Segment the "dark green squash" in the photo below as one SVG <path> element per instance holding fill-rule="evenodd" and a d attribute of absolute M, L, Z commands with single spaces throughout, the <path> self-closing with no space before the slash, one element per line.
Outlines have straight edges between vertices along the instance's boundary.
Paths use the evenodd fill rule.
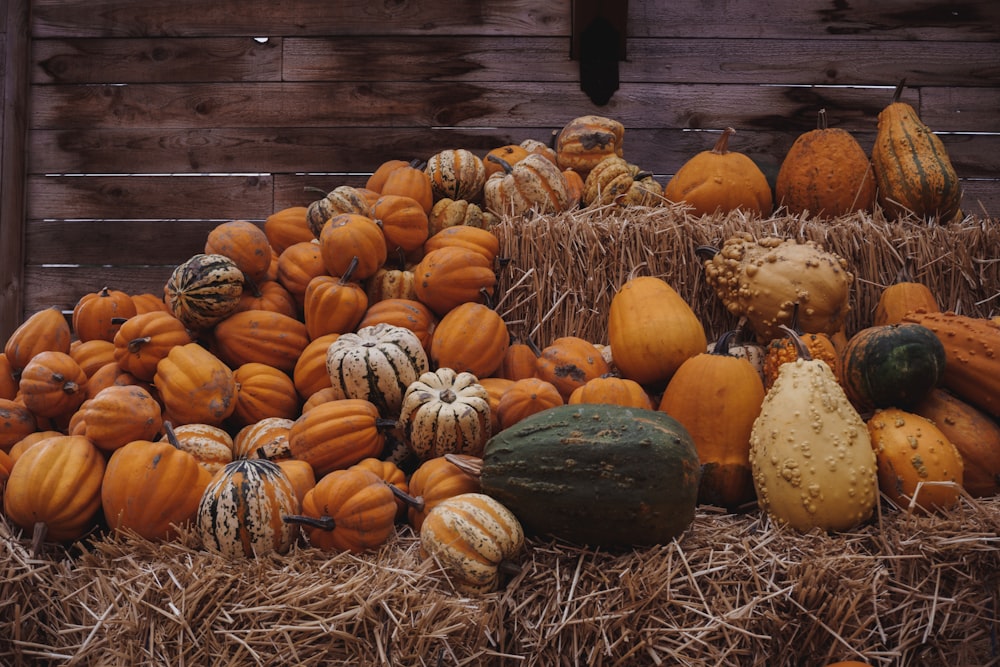
<path fill-rule="evenodd" d="M 688 432 L 679 422 L 662 412 L 612 405 L 580 404 L 555 407 L 536 413 L 493 436 L 485 446 L 480 480 L 483 492 L 500 501 L 514 513 L 529 534 L 548 535 L 574 543 L 600 547 L 626 547 L 666 543 L 680 535 L 693 521 L 701 473 L 696 448 Z"/>
<path fill-rule="evenodd" d="M 848 341 L 842 353 L 841 379 L 845 392 L 853 405 L 861 412 L 869 412 L 876 408 L 895 407 L 905 409 L 921 401 L 943 380 L 945 364 L 945 351 L 941 342 L 929 328 L 917 324 L 904 323 L 888 325 L 876 325 L 857 332 Z"/>

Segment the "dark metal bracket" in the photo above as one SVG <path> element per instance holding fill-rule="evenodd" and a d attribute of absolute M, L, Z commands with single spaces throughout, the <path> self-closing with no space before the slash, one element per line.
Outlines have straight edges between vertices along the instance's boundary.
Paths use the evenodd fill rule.
<path fill-rule="evenodd" d="M 606 105 L 619 86 L 619 62 L 626 59 L 627 25 L 627 0 L 572 0 L 572 29 L 571 58 L 579 61 L 581 88 L 596 105 Z"/>

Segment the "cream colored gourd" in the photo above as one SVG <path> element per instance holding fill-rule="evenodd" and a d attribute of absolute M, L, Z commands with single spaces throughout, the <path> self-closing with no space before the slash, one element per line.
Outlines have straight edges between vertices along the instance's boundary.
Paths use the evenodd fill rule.
<path fill-rule="evenodd" d="M 780 367 L 777 378 L 766 396 L 751 433 L 750 462 L 759 505 L 774 520 L 803 532 L 816 528 L 828 531 L 848 530 L 867 520 L 872 514 L 878 499 L 877 463 L 865 422 L 850 403 L 827 363 L 811 359 L 799 337 L 786 327 L 781 327 L 795 340 L 799 358 Z"/>

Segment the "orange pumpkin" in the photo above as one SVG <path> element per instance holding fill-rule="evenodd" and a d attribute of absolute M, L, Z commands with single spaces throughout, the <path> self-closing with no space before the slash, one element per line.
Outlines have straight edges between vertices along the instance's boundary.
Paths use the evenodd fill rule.
<path fill-rule="evenodd" d="M 262 282 L 248 284 L 245 288 L 234 312 L 240 312 L 250 310 L 264 310 L 277 312 L 293 318 L 298 316 L 299 305 L 294 295 L 281 283 L 274 279 L 269 279 Z M 276 275 L 278 262 L 277 257 L 272 265 Z"/>
<path fill-rule="evenodd" d="M 486 377 L 480 379 L 479 384 L 486 390 L 488 406 L 489 405 L 491 432 L 493 434 L 497 433 L 501 430 L 497 412 L 500 398 L 507 389 L 512 386 L 516 380 L 498 377 Z"/>
<path fill-rule="evenodd" d="M 280 255 L 284 250 L 295 243 L 311 241 L 315 236 L 309 226 L 306 218 L 307 206 L 291 206 L 277 211 L 266 218 L 263 227 L 264 232 L 272 249 Z"/>
<path fill-rule="evenodd" d="M 428 215 L 421 204 L 410 196 L 387 194 L 379 197 L 371 208 L 371 217 L 384 234 L 388 252 L 392 254 L 399 252 L 408 253 L 419 249 L 427 239 L 429 234 Z"/>
<path fill-rule="evenodd" d="M 366 181 L 365 188 L 375 192 L 380 193 L 390 173 L 398 169 L 405 167 L 416 166 L 404 160 L 398 159 L 391 159 L 385 161 L 378 166 Z"/>
<path fill-rule="evenodd" d="M 332 217 L 323 227 L 319 237 L 320 249 L 325 267 L 332 276 L 341 276 L 346 274 L 357 258 L 356 264 L 350 272 L 355 280 L 363 280 L 371 276 L 387 261 L 387 249 L 386 236 L 371 217 L 356 214 L 344 213 Z"/>
<path fill-rule="evenodd" d="M 532 153 L 520 144 L 511 144 L 502 146 L 489 150 L 483 160 L 486 179 L 494 173 L 502 172 L 503 168 L 500 160 L 512 166 Z M 490 159 L 491 155 L 499 159 Z"/>
<path fill-rule="evenodd" d="M 87 376 L 77 362 L 68 354 L 60 352 L 47 351 L 36 354 L 21 372 L 19 383 L 19 391 L 26 407 L 36 416 L 56 418 L 71 415 L 86 399 Z"/>
<path fill-rule="evenodd" d="M 66 435 L 62 432 L 53 430 L 48 430 L 44 431 L 36 431 L 27 435 L 17 442 L 9 449 L 8 453 L 12 461 L 16 462 L 25 451 L 39 442 L 48 438 Z"/>
<path fill-rule="evenodd" d="M 169 352 L 174 346 L 187 344 L 193 341 L 191 334 L 181 321 L 168 312 L 160 310 L 134 316 L 122 324 L 114 339 L 116 363 L 125 371 L 144 381 L 151 381 L 155 374 L 157 365 Z"/>
<path fill-rule="evenodd" d="M 565 401 L 556 386 L 551 383 L 536 377 L 531 377 L 514 381 L 501 395 L 497 405 L 497 418 L 500 429 L 505 429 L 527 417 L 543 410 L 565 404 Z"/>
<path fill-rule="evenodd" d="M 99 291 L 87 294 L 80 298 L 74 308 L 72 316 L 72 328 L 79 340 L 86 341 L 97 339 L 112 341 L 121 323 L 121 319 L 126 319 L 136 315 L 135 304 L 130 296 L 125 292 L 104 287 Z"/>
<path fill-rule="evenodd" d="M 69 324 L 59 308 L 53 307 L 36 312 L 15 329 L 5 343 L 4 353 L 14 373 L 19 373 L 36 354 L 43 351 L 55 351 L 68 354 L 70 350 L 72 334 Z"/>
<path fill-rule="evenodd" d="M 472 460 L 476 457 L 458 454 L 449 454 L 448 456 L 434 457 L 422 462 L 410 476 L 408 491 L 410 498 L 407 502 L 407 518 L 410 525 L 418 534 L 425 517 L 434 507 L 445 499 L 465 493 L 480 492 L 479 478 L 466 472 L 452 462 L 452 458 Z"/>
<path fill-rule="evenodd" d="M 38 429 L 38 424 L 35 416 L 23 403 L 10 399 L 0 398 L 0 450 L 8 450 L 15 444 Z"/>
<path fill-rule="evenodd" d="M 211 352 L 195 342 L 173 347 L 166 357 L 158 364 L 154 381 L 165 407 L 165 417 L 175 424 L 204 423 L 219 427 L 231 414 L 235 408 L 235 380 L 231 369 Z"/>
<path fill-rule="evenodd" d="M 286 522 L 299 524 L 306 527 L 306 535 L 310 543 L 317 548 L 328 551 L 362 552 L 379 547 L 388 540 L 393 531 L 397 508 L 395 496 L 388 486 L 379 476 L 367 469 L 356 467 L 349 469 L 334 471 L 322 477 L 313 489 L 308 492 L 303 499 L 301 515 L 282 517 Z"/>
<path fill-rule="evenodd" d="M 922 283 L 910 281 L 901 281 L 888 286 L 881 292 L 873 318 L 873 324 L 877 326 L 901 323 L 906 315 L 919 309 L 928 312 L 941 312 L 936 297 L 929 287 Z"/>
<path fill-rule="evenodd" d="M 175 447 L 188 453 L 196 459 L 199 465 L 213 475 L 234 459 L 234 441 L 227 431 L 219 427 L 206 424 L 190 424 L 180 425 L 174 428 L 169 422 L 165 422 L 163 439 L 167 440 Z"/>
<path fill-rule="evenodd" d="M 434 331 L 431 343 L 430 358 L 434 367 L 447 367 L 459 372 L 469 372 L 478 377 L 490 376 L 499 366 L 509 345 L 510 336 L 505 322 L 500 314 L 483 304 L 467 302 L 456 306 L 443 316 Z"/>
<path fill-rule="evenodd" d="M 489 230 L 465 225 L 457 225 L 443 229 L 427 239 L 423 246 L 424 252 L 429 253 L 439 248 L 446 247 L 460 247 L 478 252 L 486 258 L 491 266 L 495 263 L 500 251 L 499 238 Z"/>
<path fill-rule="evenodd" d="M 37 530 L 40 523 L 49 542 L 72 542 L 82 537 L 95 526 L 101 506 L 101 489 L 105 468 L 105 459 L 98 449 L 85 437 L 64 435 L 43 440 L 27 450 L 11 470 L 4 493 L 4 512 L 7 518 L 26 531 Z"/>
<path fill-rule="evenodd" d="M 317 276 L 310 281 L 305 294 L 304 311 L 305 325 L 309 338 L 314 339 L 330 334 L 340 334 L 356 330 L 368 307 L 369 301 L 366 290 L 350 278 L 354 269 L 349 267 L 347 273 L 338 278 L 328 275 Z"/>
<path fill-rule="evenodd" d="M 204 248 L 204 254 L 218 254 L 230 258 L 243 273 L 253 282 L 259 282 L 265 280 L 272 258 L 272 253 L 269 241 L 263 229 L 246 220 L 233 220 L 216 225 L 208 234 Z"/>
<path fill-rule="evenodd" d="M 292 294 L 300 308 L 304 305 L 305 292 L 311 280 L 317 276 L 329 274 L 323 259 L 320 245 L 316 242 L 300 242 L 290 246 L 279 255 L 277 280 Z"/>
<path fill-rule="evenodd" d="M 283 460 L 291 456 L 288 446 L 289 434 L 295 420 L 277 417 L 268 417 L 240 429 L 232 440 L 233 459 L 246 458 L 260 458 L 263 449 L 268 453 L 274 453 L 273 460 Z"/>
<path fill-rule="evenodd" d="M 429 355 L 433 338 L 433 334 L 439 322 L 439 318 L 428 306 L 421 302 L 413 299 L 390 298 L 379 301 L 370 305 L 364 316 L 357 326 L 357 330 L 383 323 L 408 329 L 416 335 L 424 349 Z"/>
<path fill-rule="evenodd" d="M 292 378 L 284 372 L 266 364 L 255 362 L 248 362 L 237 367 L 233 373 L 236 387 L 235 398 L 235 406 L 231 419 L 233 423 L 241 427 L 269 417 L 295 419 L 300 413 L 299 399 Z"/>
<path fill-rule="evenodd" d="M 378 192 L 382 195 L 396 195 L 407 196 L 417 201 L 425 211 L 429 213 L 434 203 L 434 196 L 430 175 L 424 170 L 424 166 L 418 159 L 400 166 L 389 169 L 379 189 L 369 185 L 369 188 Z"/>
<path fill-rule="evenodd" d="M 608 404 L 647 409 L 653 409 L 652 399 L 642 386 L 632 380 L 611 375 L 604 375 L 589 380 L 571 393 L 567 401 L 568 404 Z"/>
<path fill-rule="evenodd" d="M 5 353 L 0 353 L 0 399 L 12 400 L 16 396 L 18 389 L 18 380 L 10 363 Z"/>
<path fill-rule="evenodd" d="M 326 359 L 328 347 L 338 338 L 339 334 L 333 333 L 315 338 L 304 348 L 297 361 L 293 370 L 292 377 L 295 388 L 301 400 L 305 400 L 320 390 L 331 386 L 332 382 L 326 367 Z"/>
<path fill-rule="evenodd" d="M 725 128 L 712 150 L 699 153 L 683 164 L 668 182 L 664 190 L 664 198 L 676 203 L 682 202 L 689 206 L 693 215 L 710 215 L 718 211 L 723 214 L 739 209 L 762 216 L 770 215 L 773 207 L 771 189 L 766 177 L 757 165 L 745 154 L 729 150 L 728 141 L 735 132 L 734 128 Z"/>
<path fill-rule="evenodd" d="M 188 525 L 193 521 L 203 494 L 213 475 L 201 465 L 195 457 L 168 441 L 134 440 L 115 450 L 108 461 L 101 485 L 101 501 L 105 517 L 112 530 L 132 531 L 149 540 L 167 540 L 175 536 L 179 527 Z"/>
<path fill-rule="evenodd" d="M 107 363 L 115 363 L 115 347 L 113 342 L 102 339 L 92 339 L 87 341 L 76 341 L 71 345 L 70 356 L 77 362 L 88 378 Z"/>
<path fill-rule="evenodd" d="M 514 380 L 537 376 L 537 362 L 541 352 L 530 337 L 522 341 L 512 338 L 503 357 L 499 366 L 494 373 L 498 377 Z"/>
<path fill-rule="evenodd" d="M 148 391 L 140 386 L 113 386 L 102 390 L 84 402 L 70 420 L 69 433 L 86 437 L 103 452 L 112 452 L 133 441 L 156 439 L 163 426 L 161 406 Z"/>
<path fill-rule="evenodd" d="M 309 342 L 309 335 L 305 324 L 297 319 L 272 311 L 254 310 L 234 313 L 217 324 L 213 330 L 214 350 L 218 357 L 232 368 L 251 362 L 264 363 L 291 374 L 299 357 Z"/>
<path fill-rule="evenodd" d="M 145 293 L 130 295 L 135 307 L 137 315 L 157 311 L 162 311 L 169 312 L 167 305 L 163 299 L 163 294 Z"/>
<path fill-rule="evenodd" d="M 466 302 L 482 303 L 492 297 L 496 283 L 496 275 L 491 261 L 481 253 L 471 249 L 456 247 L 442 247 L 427 253 L 413 270 L 417 280 L 415 287 L 417 299 L 426 305 L 438 316 L 443 316 L 454 307 Z"/>
<path fill-rule="evenodd" d="M 408 484 L 406 473 L 393 461 L 371 457 L 361 460 L 350 468 L 361 468 L 372 472 L 385 482 L 399 491 L 406 493 L 408 489 Z M 397 509 L 396 518 L 401 518 L 405 516 L 407 507 L 405 500 L 397 495 L 396 499 Z"/>
<path fill-rule="evenodd" d="M 568 400 L 573 391 L 590 380 L 609 373 L 611 369 L 597 348 L 591 342 L 576 336 L 565 336 L 556 339 L 542 350 L 537 362 L 537 377 L 554 385 L 562 396 L 564 401 Z"/>
<path fill-rule="evenodd" d="M 136 385 L 141 386 L 158 400 L 158 394 L 150 382 L 142 381 L 130 373 L 121 369 L 117 363 L 109 363 L 96 370 L 88 379 L 86 387 L 86 398 L 91 399 L 102 390 L 110 386 L 129 386 Z"/>

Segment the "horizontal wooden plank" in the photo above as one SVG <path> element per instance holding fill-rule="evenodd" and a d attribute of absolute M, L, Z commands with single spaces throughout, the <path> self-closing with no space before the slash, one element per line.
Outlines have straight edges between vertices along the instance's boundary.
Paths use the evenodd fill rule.
<path fill-rule="evenodd" d="M 909 85 L 1000 86 L 1000 65 L 995 44 L 980 42 L 937 42 L 931 50 L 925 43 L 910 41 L 759 39 L 633 38 L 628 40 L 628 59 L 619 64 L 620 80 L 629 83 L 738 83 L 747 84 L 890 85 L 905 77 Z M 563 81 L 579 79 L 579 63 L 571 59 L 564 39 L 501 37 L 485 40 L 474 37 L 395 37 L 373 36 L 349 39 L 329 38 L 288 38 L 284 39 L 284 81 L 368 81 L 391 80 L 430 81 Z"/>
<path fill-rule="evenodd" d="M 237 129 L 150 132 L 145 130 L 98 130 L 36 131 L 29 134 L 29 171 L 34 174 L 59 173 L 205 173 L 246 170 L 258 173 L 323 172 L 370 172 L 387 159 L 426 159 L 444 148 L 466 148 L 482 156 L 492 148 L 530 138 L 547 142 L 555 128 L 392 128 Z M 624 145 L 627 159 L 657 173 L 671 173 L 684 161 L 707 146 L 705 135 L 699 132 L 628 127 Z M 945 134 L 940 135 L 960 176 L 967 178 L 992 178 L 1000 174 L 1000 134 Z M 747 131 L 741 128 L 734 145 L 758 158 L 781 159 L 799 133 L 788 131 Z M 874 120 L 868 130 L 851 132 L 867 152 L 874 141 Z M 839 126 L 838 119 L 832 116 L 831 126 Z"/>
<path fill-rule="evenodd" d="M 28 266 L 25 270 L 25 287 L 24 314 L 28 315 L 48 307 L 57 307 L 65 311 L 70 311 L 82 296 L 106 286 L 133 294 L 147 293 L 162 294 L 164 285 L 175 267 L 167 266 L 131 266 L 125 267 L 103 266 Z"/>
<path fill-rule="evenodd" d="M 516 0 L 496 3 L 472 0 L 447 2 L 409 1 L 374 3 L 363 0 L 290 0 L 278 3 L 250 3 L 226 0 L 205 3 L 198 0 L 147 0 L 139 4 L 130 0 L 34 0 L 32 14 L 32 34 L 38 37 L 174 36 L 257 36 L 265 25 L 269 35 L 417 35 L 422 34 L 525 35 L 570 36 L 570 2 L 541 3 Z M 629 37 L 806 37 L 838 39 L 848 36 L 867 39 L 996 41 L 1000 36 L 1000 7 L 991 0 L 968 0 L 959 4 L 942 0 L 853 0 L 849 3 L 808 3 L 786 0 L 681 0 L 670 2 L 630 2 L 627 29 Z"/>
<path fill-rule="evenodd" d="M 259 40 L 247 37 L 232 38 L 159 38 L 36 40 L 33 45 L 32 82 L 36 84 L 69 83 L 112 83 L 211 81 L 280 81 L 282 77 L 282 39 L 276 38 Z"/>
<path fill-rule="evenodd" d="M 25 233 L 25 262 L 29 265 L 68 265 L 75 264 L 99 266 L 175 266 L 194 254 L 204 251 L 205 242 L 209 233 L 220 222 L 196 220 L 106 220 L 98 221 L 34 220 L 27 223 Z M 268 212 L 262 209 L 259 213 L 264 218 Z"/>
<path fill-rule="evenodd" d="M 27 219 L 207 219 L 226 220 L 257 217 L 261 211 L 270 209 L 273 195 L 271 175 L 204 176 L 177 176 L 29 177 L 27 185 Z"/>
<path fill-rule="evenodd" d="M 535 35 L 540 34 L 570 36 L 570 10 L 568 2 L 542 3 L 526 0 L 506 0 L 502 2 L 487 2 L 480 0 L 453 0 L 446 2 L 431 0 L 403 0 L 391 2 L 372 2 L 368 0 L 284 0 L 280 2 L 248 2 L 237 0 L 143 0 L 35 0 L 32 4 L 32 34 L 36 37 L 183 36 L 253 36 L 322 35 L 415 34 Z"/>
<path fill-rule="evenodd" d="M 614 117 L 629 127 L 660 128 L 719 128 L 735 124 L 752 129 L 804 130 L 814 127 L 817 109 L 825 108 L 847 129 L 867 129 L 892 94 L 883 88 L 685 84 L 624 84 L 607 106 L 595 106 L 575 83 L 504 82 L 473 84 L 440 82 L 306 83 L 248 83 L 37 86 L 33 87 L 31 129 L 111 128 L 200 129 L 214 128 L 369 127 L 560 127 L 574 117 L 591 113 Z M 967 99 L 960 126 L 935 127 L 940 131 L 1000 131 L 1000 118 L 989 105 L 991 89 L 957 88 L 950 93 L 956 100 Z M 907 87 L 902 98 L 921 110 L 918 90 Z"/>

